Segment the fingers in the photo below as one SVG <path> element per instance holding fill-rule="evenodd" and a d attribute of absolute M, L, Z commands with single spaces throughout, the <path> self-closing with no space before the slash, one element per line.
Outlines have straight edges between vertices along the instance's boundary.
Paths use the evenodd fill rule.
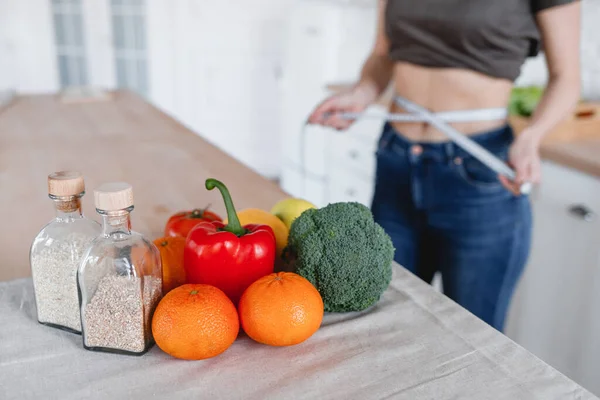
<path fill-rule="evenodd" d="M 509 154 L 509 159 L 508 164 L 515 170 L 515 180 L 511 180 L 503 176 L 498 178 L 507 189 L 513 193 L 520 192 L 519 187 L 524 183 L 538 184 L 541 180 L 541 160 L 539 154 L 539 143 L 533 140 L 529 140 L 526 136 L 520 136 L 512 145 Z"/>
<path fill-rule="evenodd" d="M 508 165 L 514 169 L 515 173 L 515 178 L 516 179 L 512 180 L 507 177 L 503 175 L 498 175 L 498 179 L 505 188 L 515 196 L 520 196 L 520 187 L 523 182 L 519 179 L 523 179 L 523 167 L 518 168 L 515 164 L 517 164 L 509 161 Z"/>
<path fill-rule="evenodd" d="M 331 127 L 338 130 L 345 130 L 349 128 L 356 120 L 355 118 L 342 117 L 342 113 L 349 113 L 354 114 L 359 113 L 364 110 L 359 106 L 352 105 L 354 106 L 341 106 L 333 107 L 333 109 L 324 115 L 323 125 Z"/>
<path fill-rule="evenodd" d="M 527 173 L 520 172 L 522 173 L 520 175 L 517 171 L 517 176 L 515 180 L 512 180 L 503 175 L 498 175 L 498 178 L 502 185 L 513 194 L 517 196 L 521 195 L 521 186 L 526 182 L 534 184 L 539 183 L 540 179 L 541 172 L 539 171 L 542 169 L 535 170 L 535 167 L 531 167 Z"/>
<path fill-rule="evenodd" d="M 319 124 L 339 130 L 344 130 L 350 127 L 356 120 L 349 118 L 342 118 L 341 113 L 357 113 L 362 111 L 364 107 L 358 105 L 350 104 L 346 99 L 335 96 L 326 100 L 318 106 L 308 118 L 308 122 L 312 124 Z"/>
<path fill-rule="evenodd" d="M 521 195 L 520 190 L 520 188 L 521 184 L 516 182 L 509 179 L 503 175 L 498 175 L 499 180 L 504 187 L 514 195 L 517 196 Z"/>
<path fill-rule="evenodd" d="M 347 119 L 343 118 L 338 114 L 340 113 L 334 113 L 331 115 L 326 117 L 326 119 L 324 125 L 329 126 L 338 130 L 344 130 L 348 128 L 354 123 L 354 119 Z"/>
<path fill-rule="evenodd" d="M 508 164 L 513 168 L 515 172 L 515 176 L 514 180 L 512 180 L 503 175 L 498 176 L 500 183 L 515 196 L 520 196 L 521 192 L 520 188 L 523 183 L 530 181 L 531 175 L 531 164 L 522 160 L 518 160 L 515 162 L 509 162 Z"/>
<path fill-rule="evenodd" d="M 541 163 L 539 159 L 539 158 L 533 162 L 532 163 L 530 169 L 530 178 L 526 181 L 528 181 L 534 184 L 537 184 L 541 182 L 542 173 L 541 170 Z"/>
<path fill-rule="evenodd" d="M 514 183 L 519 185 L 523 183 L 529 178 L 530 174 L 530 166 L 528 163 L 524 162 L 514 162 L 513 165 L 515 172 L 516 177 L 515 175 Z"/>
<path fill-rule="evenodd" d="M 327 114 L 332 113 L 335 108 L 336 97 L 331 97 L 323 102 L 314 109 L 313 113 L 309 117 L 308 122 L 314 124 L 321 124 L 325 121 Z"/>

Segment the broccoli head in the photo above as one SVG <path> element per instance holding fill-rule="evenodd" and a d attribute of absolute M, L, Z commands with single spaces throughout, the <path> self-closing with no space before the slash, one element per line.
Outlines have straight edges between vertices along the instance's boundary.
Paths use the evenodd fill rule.
<path fill-rule="evenodd" d="M 375 221 L 369 208 L 359 203 L 348 202 L 330 204 L 323 208 L 306 210 L 294 221 L 291 227 L 287 246 L 284 252 L 284 259 L 287 270 L 294 271 L 309 280 L 319 291 L 323 299 L 325 312 L 338 312 L 361 311 L 376 303 L 391 281 L 394 249 L 391 239 Z"/>

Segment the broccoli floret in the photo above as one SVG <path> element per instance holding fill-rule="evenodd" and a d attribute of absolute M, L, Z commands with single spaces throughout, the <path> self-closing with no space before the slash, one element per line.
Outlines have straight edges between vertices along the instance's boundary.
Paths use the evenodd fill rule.
<path fill-rule="evenodd" d="M 287 270 L 294 271 L 309 280 L 319 291 L 323 299 L 325 312 L 338 312 L 361 311 L 376 303 L 391 281 L 394 249 L 391 239 L 375 221 L 369 208 L 359 203 L 349 202 L 330 204 L 324 208 L 307 210 L 295 219 L 291 227 L 287 246 L 284 252 L 284 258 Z"/>

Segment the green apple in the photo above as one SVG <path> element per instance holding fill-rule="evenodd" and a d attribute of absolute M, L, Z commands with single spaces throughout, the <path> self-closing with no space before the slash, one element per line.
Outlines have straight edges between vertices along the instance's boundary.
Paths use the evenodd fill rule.
<path fill-rule="evenodd" d="M 286 226 L 290 229 L 292 222 L 306 210 L 317 207 L 315 205 L 303 199 L 295 198 L 287 198 L 276 203 L 271 210 L 271 213 L 278 217 Z"/>

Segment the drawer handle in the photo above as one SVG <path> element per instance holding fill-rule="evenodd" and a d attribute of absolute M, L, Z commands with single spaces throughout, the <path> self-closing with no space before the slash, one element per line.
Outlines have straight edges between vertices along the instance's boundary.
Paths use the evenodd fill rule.
<path fill-rule="evenodd" d="M 310 36 L 319 36 L 320 34 L 320 30 L 318 27 L 312 26 L 306 26 L 304 29 L 305 33 Z"/>
<path fill-rule="evenodd" d="M 349 154 L 350 158 L 355 160 L 359 157 L 359 153 L 355 150 L 353 150 L 349 152 Z"/>
<path fill-rule="evenodd" d="M 577 204 L 579 205 L 573 205 L 569 208 L 569 212 L 575 216 L 576 216 L 588 222 L 593 220 L 595 216 L 594 212 L 586 206 L 585 205 L 581 205 Z"/>

